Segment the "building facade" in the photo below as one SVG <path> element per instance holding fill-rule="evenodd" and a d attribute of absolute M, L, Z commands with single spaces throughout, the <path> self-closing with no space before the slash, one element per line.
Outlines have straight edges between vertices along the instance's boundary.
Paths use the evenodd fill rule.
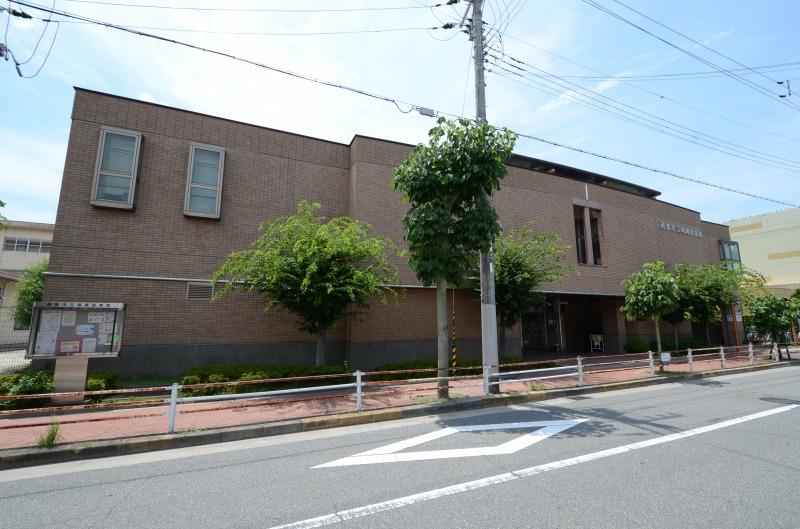
<path fill-rule="evenodd" d="M 2 244 L 0 248 L 0 350 L 12 346 L 19 346 L 27 342 L 28 333 L 27 328 L 15 321 L 14 314 L 17 301 L 17 283 L 22 272 L 28 267 L 49 257 L 52 243 L 54 226 L 51 224 L 8 220 L 4 222 L 5 226 L 0 232 L 0 237 Z"/>
<path fill-rule="evenodd" d="M 358 135 L 347 145 L 77 88 L 50 265 L 44 300 L 121 302 L 127 304 L 122 353 L 118 359 L 93 360 L 96 368 L 110 368 L 127 374 L 182 373 L 190 366 L 202 363 L 312 363 L 315 338 L 299 330 L 293 315 L 281 311 L 263 312 L 263 299 L 251 293 L 234 293 L 212 302 L 209 278 L 230 252 L 245 247 L 257 238 L 261 220 L 295 213 L 299 200 L 318 202 L 325 217 L 348 215 L 370 224 L 375 235 L 385 236 L 404 248 L 402 222 L 406 206 L 390 184 L 395 167 L 407 158 L 412 146 Z M 535 231 L 556 232 L 570 248 L 568 259 L 578 272 L 555 284 L 541 286 L 548 295 L 547 307 L 506 332 L 507 355 L 533 357 L 547 353 L 588 352 L 591 337 L 600 336 L 605 353 L 617 353 L 633 337 L 653 338 L 654 328 L 646 322 L 627 322 L 618 310 L 622 303 L 621 281 L 647 261 L 662 260 L 670 264 L 719 262 L 720 241 L 729 241 L 728 227 L 703 221 L 698 212 L 657 200 L 658 192 L 605 176 L 541 160 L 514 155 L 501 190 L 492 197 L 504 227 L 520 227 L 533 222 Z M 434 291 L 421 286 L 403 259 L 393 258 L 399 269 L 401 295 L 397 304 L 375 305 L 361 319 L 349 319 L 329 333 L 329 364 L 347 360 L 352 367 L 369 368 L 391 361 L 435 358 L 436 342 Z M 456 342 L 462 359 L 480 357 L 480 305 L 476 293 L 460 290 L 447 295 L 458 321 Z M 681 336 L 692 335 L 691 324 L 680 326 Z"/>
<path fill-rule="evenodd" d="M 800 209 L 794 208 L 754 216 L 746 217 L 730 221 L 730 232 L 736 236 L 743 265 L 764 275 L 768 288 L 778 295 L 791 296 L 800 286 Z"/>

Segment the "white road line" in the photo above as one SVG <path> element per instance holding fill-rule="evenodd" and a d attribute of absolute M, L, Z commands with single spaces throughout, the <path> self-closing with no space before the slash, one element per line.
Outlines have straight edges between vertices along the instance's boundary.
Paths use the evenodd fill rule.
<path fill-rule="evenodd" d="M 506 407 L 513 410 L 522 411 L 533 411 L 533 408 L 527 406 L 519 405 L 515 405 L 511 404 L 513 405 L 509 405 Z"/>
<path fill-rule="evenodd" d="M 313 467 L 318 468 L 385 463 L 391 463 L 438 459 L 506 455 L 514 453 L 586 421 L 589 419 L 525 422 L 454 426 L 446 428 L 380 447 L 364 452 Z M 427 451 L 399 452 L 405 449 L 461 432 L 524 429 L 540 428 L 502 444 L 488 447 L 432 450 Z"/>
<path fill-rule="evenodd" d="M 428 501 L 527 477 L 591 461 L 694 436 L 792 410 L 800 405 L 793 404 L 677 433 L 562 460 L 458 484 L 351 509 L 274 527 L 269 529 L 307 529 L 324 526 Z"/>

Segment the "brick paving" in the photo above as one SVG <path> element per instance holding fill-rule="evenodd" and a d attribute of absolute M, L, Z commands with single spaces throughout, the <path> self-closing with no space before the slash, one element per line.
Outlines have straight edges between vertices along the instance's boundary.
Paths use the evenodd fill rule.
<path fill-rule="evenodd" d="M 45 433 L 49 422 L 60 422 L 61 442 L 70 442 L 109 439 L 167 433 L 166 405 L 135 408 L 61 413 L 52 416 L 24 417 L 10 416 L 0 419 L 0 449 L 34 446 L 36 436 Z M 176 432 L 264 423 L 339 413 L 354 412 L 356 396 L 352 393 L 340 393 L 311 398 L 260 398 L 186 404 L 178 405 L 179 414 L 176 419 Z M 430 402 L 435 398 L 436 382 L 413 382 L 400 387 L 377 387 L 367 390 L 363 399 L 363 409 L 369 410 Z M 647 364 L 636 363 L 625 369 L 603 370 L 605 366 L 588 366 L 584 381 L 586 385 L 603 384 L 651 378 Z M 502 393 L 531 391 L 532 387 L 537 390 L 573 387 L 577 385 L 577 375 L 534 381 L 508 381 L 501 384 Z M 451 397 L 483 395 L 482 379 L 478 377 L 451 381 Z M 719 357 L 694 360 L 693 370 L 698 372 L 721 369 Z M 731 358 L 726 362 L 729 369 L 748 365 L 748 359 L 745 355 Z M 686 372 L 689 368 L 682 357 L 665 369 L 671 372 Z M 375 385 L 388 385 L 390 382 L 380 382 Z"/>

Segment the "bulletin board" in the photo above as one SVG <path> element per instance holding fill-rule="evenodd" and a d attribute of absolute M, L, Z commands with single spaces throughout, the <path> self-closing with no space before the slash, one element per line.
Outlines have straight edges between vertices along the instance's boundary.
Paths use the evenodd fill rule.
<path fill-rule="evenodd" d="M 123 335 L 125 304 L 121 303 L 87 302 L 42 302 L 34 304 L 28 348 L 26 358 L 49 358 L 65 356 L 113 357 L 119 356 Z"/>

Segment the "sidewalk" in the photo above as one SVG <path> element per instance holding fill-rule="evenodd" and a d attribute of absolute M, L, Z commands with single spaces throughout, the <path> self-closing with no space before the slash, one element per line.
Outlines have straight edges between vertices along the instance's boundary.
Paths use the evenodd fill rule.
<path fill-rule="evenodd" d="M 0 449 L 34 446 L 37 435 L 45 433 L 50 422 L 60 422 L 61 443 L 81 441 L 113 439 L 165 433 L 167 428 L 166 405 L 141 408 L 59 414 L 48 417 L 0 418 Z M 299 399 L 271 397 L 178 405 L 176 432 L 187 432 L 233 426 L 241 426 L 340 413 L 349 413 L 355 411 L 355 394 L 339 394 Z M 426 403 L 436 399 L 436 382 L 411 383 L 403 387 L 367 389 L 362 403 L 364 411 Z M 586 371 L 584 385 L 606 384 L 652 378 L 647 367 L 637 367 L 622 370 L 604 371 Z M 483 395 L 482 378 L 454 380 L 450 386 L 451 398 Z M 536 390 L 574 387 L 578 385 L 577 376 L 535 381 Z M 532 382 L 509 381 L 501 383 L 501 392 L 530 392 Z M 721 368 L 719 359 L 694 361 L 694 372 L 717 370 Z M 727 368 L 748 366 L 747 356 L 728 359 Z M 688 367 L 685 363 L 667 367 L 670 372 L 688 372 Z"/>

